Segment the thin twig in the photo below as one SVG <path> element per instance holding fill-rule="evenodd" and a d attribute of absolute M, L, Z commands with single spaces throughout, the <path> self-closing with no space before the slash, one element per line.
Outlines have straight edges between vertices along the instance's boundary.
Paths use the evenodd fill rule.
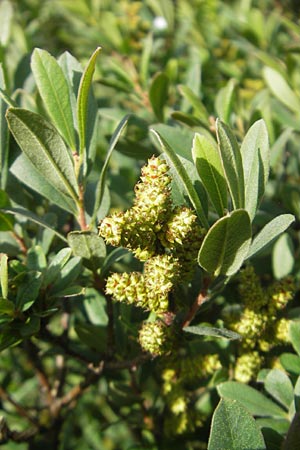
<path fill-rule="evenodd" d="M 35 418 L 32 417 L 25 408 L 18 403 L 4 390 L 2 386 L 0 386 L 0 396 L 2 400 L 8 402 L 12 405 L 13 405 L 19 415 L 27 419 L 33 426 L 38 428 L 38 423 Z"/>
<path fill-rule="evenodd" d="M 193 320 L 202 304 L 206 302 L 209 298 L 208 293 L 208 281 L 206 281 L 204 286 L 203 288 L 198 295 L 187 314 L 182 324 L 182 328 L 189 326 L 192 321 Z"/>

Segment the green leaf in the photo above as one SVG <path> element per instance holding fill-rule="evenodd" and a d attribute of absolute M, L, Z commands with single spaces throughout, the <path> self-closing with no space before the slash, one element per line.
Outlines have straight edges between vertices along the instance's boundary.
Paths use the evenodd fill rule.
<path fill-rule="evenodd" d="M 51 120 L 65 140 L 72 151 L 76 151 L 75 135 L 72 110 L 68 84 L 62 69 L 54 57 L 51 56 L 47 51 L 36 48 L 32 54 L 31 65 L 32 70 L 40 94 Z"/>
<path fill-rule="evenodd" d="M 5 117 L 7 106 L 4 100 L 0 97 L 0 188 L 5 189 L 7 180 L 8 164 L 9 139 L 9 136 L 7 122 Z M 5 89 L 6 88 L 3 69 L 2 70 L 2 65 L 0 62 L 0 89 Z M 1 12 L 0 14 L 0 22 L 1 20 Z M 1 32 L 1 25 L 0 27 L 0 34 Z"/>
<path fill-rule="evenodd" d="M 106 246 L 102 238 L 98 234 L 87 231 L 75 231 L 68 234 L 68 241 L 70 246 L 73 251 L 74 255 L 82 258 L 84 265 L 94 272 L 101 268 L 103 262 L 106 255 Z"/>
<path fill-rule="evenodd" d="M 58 277 L 54 280 L 49 292 L 49 297 L 55 297 L 59 296 L 61 292 L 63 292 L 66 288 L 66 286 L 70 286 L 78 277 L 82 272 L 82 263 L 80 257 L 75 256 L 68 261 L 62 268 L 60 272 Z"/>
<path fill-rule="evenodd" d="M 91 288 L 87 288 L 84 296 L 83 303 L 84 308 L 88 317 L 90 321 L 93 325 L 100 325 L 104 326 L 108 324 L 108 318 L 106 310 L 106 300 L 104 296 L 99 293 L 96 289 Z"/>
<path fill-rule="evenodd" d="M 78 188 L 74 171 L 73 162 L 67 149 L 63 141 L 55 128 L 41 116 L 35 113 L 19 108 L 9 108 L 6 115 L 10 129 L 20 147 L 41 175 L 52 185 L 63 194 L 71 198 L 78 204 Z"/>
<path fill-rule="evenodd" d="M 289 334 L 291 342 L 295 350 L 298 354 L 300 357 L 300 321 L 293 321 L 290 323 L 289 330 Z"/>
<path fill-rule="evenodd" d="M 244 175 L 245 189 L 245 208 L 249 213 L 251 219 L 252 221 L 263 196 L 268 179 L 270 162 L 270 157 L 267 128 L 263 120 L 259 120 L 253 124 L 247 133 L 243 141 L 241 148 Z"/>
<path fill-rule="evenodd" d="M 241 339 L 243 337 L 240 335 L 230 330 L 218 328 L 202 326 L 188 326 L 183 328 L 183 331 L 198 335 L 209 336 L 224 338 L 231 340 Z"/>
<path fill-rule="evenodd" d="M 237 382 L 232 381 L 228 381 L 219 385 L 217 388 L 219 395 L 222 397 L 233 400 L 237 400 L 253 415 L 261 417 L 270 417 L 287 418 L 287 413 L 283 409 L 266 397 L 260 392 L 253 388 L 247 385 Z"/>
<path fill-rule="evenodd" d="M 75 326 L 75 331 L 79 338 L 81 342 L 100 353 L 104 352 L 106 348 L 107 340 L 107 327 L 100 326 L 96 325 L 81 323 L 77 323 Z"/>
<path fill-rule="evenodd" d="M 6 45 L 8 44 L 11 31 L 11 27 L 13 16 L 13 8 L 11 2 L 7 0 L 2 0 L 0 4 L 0 46 L 4 48 L 8 46 Z"/>
<path fill-rule="evenodd" d="M 256 235 L 252 242 L 246 259 L 250 258 L 262 251 L 276 239 L 277 239 L 279 235 L 283 233 L 295 220 L 294 216 L 290 214 L 283 214 L 276 217 L 271 221 L 265 225 L 263 229 Z"/>
<path fill-rule="evenodd" d="M 295 252 L 293 242 L 291 238 L 288 233 L 283 233 L 276 242 L 273 248 L 272 261 L 273 273 L 276 279 L 280 279 L 286 276 L 292 272 L 294 266 L 295 260 Z M 282 263 L 284 260 L 284 264 Z"/>
<path fill-rule="evenodd" d="M 285 79 L 278 71 L 273 69 L 269 67 L 265 67 L 263 70 L 263 75 L 268 86 L 271 91 L 275 97 L 289 109 L 298 115 L 300 110 L 300 100 L 294 91 L 290 87 Z"/>
<path fill-rule="evenodd" d="M 21 215 L 19 216 L 25 217 L 29 220 L 39 225 L 44 228 L 46 228 L 52 231 L 62 240 L 66 242 L 67 242 L 67 239 L 53 228 L 53 227 L 46 222 L 41 219 L 39 219 L 41 218 L 30 211 L 23 208 L 6 208 L 2 210 L 7 213 L 16 216 Z"/>
<path fill-rule="evenodd" d="M 22 338 L 26 338 L 31 336 L 39 332 L 40 328 L 40 318 L 36 316 L 30 316 L 24 325 L 23 323 L 19 328 L 19 332 Z"/>
<path fill-rule="evenodd" d="M 229 121 L 232 107 L 233 96 L 234 90 L 236 84 L 236 80 L 232 79 L 230 79 L 225 87 L 221 88 L 218 92 L 216 96 L 215 103 L 215 109 L 217 113 L 217 116 L 225 123 Z"/>
<path fill-rule="evenodd" d="M 179 158 L 177 155 L 169 145 L 157 131 L 153 129 L 151 130 L 157 138 L 161 146 L 161 147 L 168 157 L 177 175 L 181 181 L 185 189 L 191 203 L 202 225 L 207 229 L 209 228 L 209 224 L 199 197 L 190 179 Z"/>
<path fill-rule="evenodd" d="M 295 414 L 290 427 L 287 434 L 284 442 L 281 448 L 283 450 L 299 450 L 300 448 L 300 415 L 299 413 L 295 413 Z"/>
<path fill-rule="evenodd" d="M 199 175 L 213 205 L 220 217 L 222 217 L 227 208 L 227 186 L 221 162 L 218 151 L 206 137 L 196 133 L 193 142 L 192 152 L 194 161 Z"/>
<path fill-rule="evenodd" d="M 0 297 L 0 315 L 6 315 L 13 316 L 15 310 L 15 306 L 14 303 L 6 298 Z M 2 291 L 3 293 L 3 288 Z"/>
<path fill-rule="evenodd" d="M 159 71 L 154 77 L 150 86 L 149 93 L 149 98 L 155 115 L 160 122 L 164 122 L 164 107 L 168 97 L 168 93 L 169 81 L 167 75 Z"/>
<path fill-rule="evenodd" d="M 198 259 L 199 264 L 208 272 L 214 274 L 215 276 L 222 275 L 230 276 L 237 272 L 241 266 L 249 250 L 251 239 L 251 225 L 248 213 L 244 210 L 237 210 L 228 215 L 218 220 L 209 230 L 205 237 L 199 252 Z"/>
<path fill-rule="evenodd" d="M 14 221 L 13 217 L 2 212 L 1 209 L 3 209 L 7 207 L 10 207 L 10 201 L 8 196 L 6 192 L 0 189 L 0 231 L 13 231 L 14 227 Z"/>
<path fill-rule="evenodd" d="M 43 286 L 45 287 L 53 283 L 60 274 L 61 271 L 66 264 L 69 260 L 71 256 L 72 252 L 72 248 L 64 248 L 58 252 L 52 260 L 44 274 L 43 279 Z"/>
<path fill-rule="evenodd" d="M 284 353 L 280 355 L 280 362 L 284 369 L 289 372 L 293 374 L 298 375 L 300 372 L 300 357 L 291 353 Z"/>
<path fill-rule="evenodd" d="M 244 177 L 241 153 L 235 137 L 230 128 L 218 119 L 216 122 L 216 127 L 219 150 L 228 187 L 232 200 L 234 209 L 243 208 L 245 203 L 244 194 Z"/>
<path fill-rule="evenodd" d="M 239 402 L 234 400 L 222 399 L 214 412 L 208 446 L 208 450 L 261 450 L 266 449 L 262 433 L 261 432 L 253 417 L 249 413 Z"/>
<path fill-rule="evenodd" d="M 27 186 L 34 190 L 46 198 L 52 203 L 57 205 L 62 209 L 71 213 L 76 216 L 77 213 L 77 208 L 76 204 L 73 199 L 67 196 L 62 193 L 51 184 L 47 180 L 35 167 L 27 157 L 26 155 L 22 153 L 15 160 L 10 168 L 10 172 L 18 179 Z"/>
<path fill-rule="evenodd" d="M 89 92 L 92 80 L 93 75 L 95 70 L 96 61 L 97 57 L 101 50 L 101 47 L 97 47 L 97 48 L 92 55 L 82 75 L 79 87 L 78 95 L 77 100 L 77 114 L 79 137 L 79 141 L 80 155 L 82 159 L 82 163 L 84 160 L 84 156 L 86 145 L 86 136 L 87 116 L 88 102 Z"/>
<path fill-rule="evenodd" d="M 131 116 L 127 115 L 121 120 L 111 138 L 109 148 L 102 168 L 98 183 L 96 188 L 94 208 L 93 214 L 91 220 L 91 224 L 95 223 L 97 218 L 97 214 L 99 210 L 104 194 L 105 188 L 105 180 L 109 162 L 113 151 L 123 131 L 127 124 L 130 117 Z"/>
<path fill-rule="evenodd" d="M 294 398 L 294 391 L 292 383 L 286 373 L 281 370 L 277 369 L 272 369 L 268 374 L 265 380 L 264 386 L 267 392 L 288 410 Z"/>
<path fill-rule="evenodd" d="M 104 278 L 113 264 L 121 259 L 126 255 L 128 255 L 128 250 L 124 248 L 120 247 L 112 250 L 107 256 L 104 261 L 101 270 L 101 276 Z"/>
<path fill-rule="evenodd" d="M 0 277 L 2 297 L 5 299 L 7 298 L 8 294 L 8 256 L 5 254 L 0 254 Z"/>
<path fill-rule="evenodd" d="M 178 85 L 178 89 L 181 95 L 191 104 L 194 109 L 194 116 L 204 121 L 208 122 L 208 119 L 209 115 L 205 107 L 199 98 L 192 90 L 192 89 L 187 86 L 182 85 Z"/>
<path fill-rule="evenodd" d="M 31 271 L 38 271 L 42 272 L 46 267 L 47 266 L 47 262 L 46 257 L 40 245 L 35 245 L 28 250 L 27 255 L 27 269 Z"/>
<path fill-rule="evenodd" d="M 17 292 L 16 303 L 16 309 L 17 309 L 23 312 L 29 309 L 33 304 L 37 298 L 39 293 L 40 288 L 42 284 L 42 277 L 40 272 L 34 271 L 26 272 L 26 276 L 19 287 Z"/>

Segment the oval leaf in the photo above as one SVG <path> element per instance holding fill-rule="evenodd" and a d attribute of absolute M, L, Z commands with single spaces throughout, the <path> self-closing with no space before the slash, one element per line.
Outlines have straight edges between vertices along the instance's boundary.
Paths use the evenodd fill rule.
<path fill-rule="evenodd" d="M 262 251 L 276 239 L 277 239 L 279 235 L 283 233 L 295 220 L 294 216 L 290 214 L 282 214 L 271 221 L 264 226 L 264 227 L 253 240 L 251 244 L 247 258 L 248 259 Z"/>
<path fill-rule="evenodd" d="M 217 388 L 219 395 L 222 397 L 233 400 L 237 400 L 252 414 L 256 416 L 263 417 L 287 417 L 287 415 L 283 409 L 266 397 L 261 393 L 255 389 L 247 385 L 237 382 L 232 381 L 228 381 L 219 385 Z"/>
<path fill-rule="evenodd" d="M 95 233 L 83 231 L 76 231 L 68 234 L 68 240 L 69 244 L 72 249 L 75 256 L 79 256 L 83 259 L 83 263 L 90 269 L 95 272 L 102 266 L 102 263 L 106 255 L 106 246 L 102 238 Z"/>
<path fill-rule="evenodd" d="M 224 212 L 227 208 L 227 186 L 219 154 L 216 148 L 209 141 L 205 136 L 196 133 L 193 142 L 192 152 L 194 161 L 199 175 L 212 203 L 220 217 L 224 216 Z"/>
<path fill-rule="evenodd" d="M 272 258 L 273 273 L 276 279 L 280 279 L 286 276 L 291 273 L 294 265 L 294 255 L 295 253 L 292 239 L 291 238 L 288 233 L 283 233 L 276 242 L 273 249 Z M 284 264 L 282 263 L 284 260 Z"/>
<path fill-rule="evenodd" d="M 199 252 L 198 259 L 199 264 L 208 272 L 214 274 L 215 276 L 222 275 L 230 276 L 237 272 L 241 266 L 249 250 L 251 239 L 251 225 L 248 213 L 244 210 L 236 210 L 229 215 L 218 220 L 210 229 L 205 237 Z"/>
<path fill-rule="evenodd" d="M 57 189 L 51 184 L 48 181 L 36 168 L 24 153 L 22 153 L 17 157 L 13 163 L 10 168 L 10 172 L 23 183 L 27 186 L 34 190 L 64 210 L 70 212 L 74 215 L 78 214 L 77 213 L 77 208 L 76 204 L 73 199 L 67 196 Z"/>
<path fill-rule="evenodd" d="M 264 386 L 267 392 L 288 410 L 294 398 L 294 391 L 292 383 L 286 373 L 281 370 L 277 369 L 272 369 L 268 374 L 265 381 Z"/>
<path fill-rule="evenodd" d="M 64 138 L 70 148 L 75 152 L 76 149 L 72 110 L 68 84 L 63 72 L 55 58 L 50 55 L 47 51 L 36 48 L 32 54 L 31 65 L 32 71 L 34 75 L 39 92 L 49 115 L 54 124 Z"/>
<path fill-rule="evenodd" d="M 253 219 L 262 198 L 269 175 L 270 157 L 267 128 L 263 120 L 259 120 L 253 124 L 247 133 L 242 143 L 241 150 L 243 164 L 245 188 L 245 208 L 249 213 L 251 219 Z"/>
<path fill-rule="evenodd" d="M 241 153 L 238 144 L 234 135 L 228 126 L 218 119 L 216 122 L 216 127 L 219 150 L 229 190 L 233 203 L 234 209 L 244 208 L 244 180 L 242 160 Z"/>
<path fill-rule="evenodd" d="M 208 446 L 208 450 L 219 450 L 223 449 L 230 450 L 262 450 L 266 448 L 262 434 L 254 419 L 251 415 L 239 402 L 226 399 L 222 399 L 216 409 L 213 416 L 210 436 Z"/>
<path fill-rule="evenodd" d="M 49 183 L 62 193 L 74 199 L 78 203 L 77 189 L 78 189 L 74 171 L 73 162 L 63 141 L 54 126 L 47 121 L 42 116 L 27 110 L 19 108 L 9 108 L 6 114 L 10 130 L 20 147 L 41 175 L 45 177 Z"/>

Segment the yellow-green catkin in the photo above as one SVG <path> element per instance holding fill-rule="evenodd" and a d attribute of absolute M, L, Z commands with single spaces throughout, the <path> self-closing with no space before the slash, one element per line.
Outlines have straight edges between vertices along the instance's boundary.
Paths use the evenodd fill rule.
<path fill-rule="evenodd" d="M 243 336 L 243 338 L 239 346 L 239 355 L 236 361 L 234 372 L 235 379 L 242 382 L 248 382 L 255 377 L 266 358 L 271 349 L 277 345 L 283 344 L 288 342 L 288 334 L 289 320 L 280 316 L 288 303 L 292 298 L 295 291 L 295 286 L 293 280 L 289 277 L 273 283 L 266 288 L 262 287 L 258 276 L 256 275 L 252 266 L 248 266 L 241 272 L 240 277 L 239 292 L 243 302 L 243 306 L 240 315 L 233 317 L 230 324 L 231 328 Z"/>
<path fill-rule="evenodd" d="M 164 422 L 164 432 L 169 437 L 183 434 L 189 432 L 194 431 L 195 427 L 200 426 L 203 418 L 194 407 L 194 402 L 191 393 L 188 388 L 191 384 L 197 384 L 204 378 L 212 374 L 222 367 L 217 354 L 211 355 L 187 355 L 180 357 L 170 356 L 164 360 L 164 367 L 161 374 L 163 382 L 162 387 L 162 394 L 164 398 L 168 412 Z"/>
<path fill-rule="evenodd" d="M 191 209 L 184 206 L 180 207 L 173 207 L 171 197 L 169 167 L 163 159 L 152 157 L 142 169 L 140 180 L 135 187 L 135 196 L 132 208 L 124 212 L 117 212 L 101 221 L 99 225 L 99 233 L 109 245 L 124 247 L 131 251 L 136 257 L 145 263 L 143 273 L 121 274 L 112 274 L 107 278 L 106 291 L 114 300 L 133 304 L 146 310 L 152 311 L 159 315 L 163 315 L 170 310 L 169 294 L 176 291 L 176 287 L 181 283 L 185 283 L 191 280 L 197 264 L 197 255 L 206 231 L 198 223 L 197 217 Z M 176 307 L 173 296 L 172 308 Z M 157 331 L 162 330 L 158 326 Z M 156 351 L 156 355 L 161 353 Z"/>
<path fill-rule="evenodd" d="M 175 337 L 172 329 L 162 321 L 158 320 L 154 322 L 144 322 L 140 330 L 139 335 L 139 341 L 141 346 L 143 350 L 150 353 L 154 356 L 158 356 L 167 355 L 172 351 L 174 345 L 174 341 Z"/>

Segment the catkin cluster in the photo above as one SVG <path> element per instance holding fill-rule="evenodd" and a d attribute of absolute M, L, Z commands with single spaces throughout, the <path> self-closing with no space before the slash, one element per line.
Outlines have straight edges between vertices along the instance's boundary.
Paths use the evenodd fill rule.
<path fill-rule="evenodd" d="M 143 273 L 138 272 L 128 273 L 113 273 L 108 277 L 106 285 L 106 293 L 112 296 L 114 300 L 121 301 L 138 306 L 146 310 L 152 311 L 161 316 L 170 311 L 169 297 L 171 292 L 181 283 L 188 282 L 192 278 L 196 264 L 197 256 L 205 231 L 199 224 L 196 216 L 191 209 L 184 206 L 174 207 L 172 203 L 170 187 L 171 179 L 168 166 L 165 161 L 153 156 L 142 169 L 140 182 L 135 186 L 135 196 L 133 206 L 125 212 L 117 212 L 106 218 L 99 224 L 99 234 L 105 239 L 106 243 L 127 248 L 141 261 L 145 263 Z M 162 334 L 168 334 L 167 329 L 159 323 L 152 322 L 144 325 L 140 333 L 140 343 L 144 349 L 154 354 L 162 354 L 163 350 L 158 348 L 157 341 L 153 338 L 154 351 L 149 340 L 150 333 L 148 328 L 153 327 L 152 337 L 156 332 L 156 336 L 160 335 L 159 341 L 163 343 Z"/>
<path fill-rule="evenodd" d="M 200 381 L 211 375 L 217 370 L 222 367 L 217 354 L 208 354 L 206 355 L 186 355 L 179 358 L 170 357 L 165 359 L 162 374 L 163 383 L 162 388 L 162 392 L 168 412 L 165 416 L 164 423 L 164 431 L 166 435 L 170 437 L 194 431 L 197 426 L 201 426 L 203 417 L 198 413 L 194 407 L 194 400 L 190 386 L 198 386 Z"/>
<path fill-rule="evenodd" d="M 263 353 L 267 354 L 274 346 L 288 342 L 288 331 L 289 321 L 285 318 L 281 316 L 281 312 L 292 298 L 295 290 L 294 284 L 291 278 L 289 277 L 271 284 L 268 288 L 264 289 L 261 285 L 259 277 L 256 275 L 252 266 L 248 266 L 241 272 L 240 277 L 239 291 L 243 302 L 242 313 L 231 319 L 230 324 L 231 328 L 243 336 L 239 351 L 239 356 L 236 362 L 235 371 L 235 377 L 237 380 L 245 383 L 251 380 L 258 372 L 263 362 Z"/>

